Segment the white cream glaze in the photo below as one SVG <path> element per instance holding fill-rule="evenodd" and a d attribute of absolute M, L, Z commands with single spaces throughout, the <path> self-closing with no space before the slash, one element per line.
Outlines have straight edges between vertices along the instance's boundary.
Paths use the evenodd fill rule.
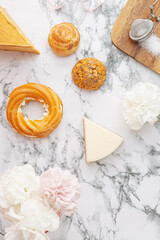
<path fill-rule="evenodd" d="M 43 117 L 40 119 L 35 119 L 38 120 L 43 120 L 45 116 L 47 116 L 49 113 L 49 106 L 47 104 L 46 105 L 42 99 L 39 99 L 38 102 L 43 103 L 43 110 L 44 108 Z M 31 101 L 38 101 L 33 98 L 25 98 L 21 104 L 20 105 L 18 109 L 19 112 L 20 110 L 23 114 L 22 110 L 22 106 L 23 108 L 26 104 L 26 102 Z M 24 118 L 26 121 L 29 120 L 26 116 Z"/>

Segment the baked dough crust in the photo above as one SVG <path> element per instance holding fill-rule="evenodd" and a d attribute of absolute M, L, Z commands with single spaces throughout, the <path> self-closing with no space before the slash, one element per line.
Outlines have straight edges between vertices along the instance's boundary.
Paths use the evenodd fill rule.
<path fill-rule="evenodd" d="M 14 91 L 10 94 L 8 103 L 7 108 L 7 118 L 9 122 L 12 126 L 18 133 L 27 137 L 34 138 L 42 138 L 47 136 L 58 126 L 61 121 L 61 120 L 63 113 L 63 105 L 61 100 L 57 94 L 50 88 L 44 85 L 35 83 L 29 83 L 21 86 L 13 90 Z M 48 108 L 48 114 L 41 120 L 35 120 L 33 121 L 25 117 L 22 112 L 21 108 L 23 104 L 28 102 L 31 101 L 38 101 L 45 104 Z"/>
<path fill-rule="evenodd" d="M 0 33 L 1 31 L 0 38 L 0 50 L 10 51 L 27 52 L 40 54 L 39 50 L 37 50 L 30 40 L 25 35 L 20 28 L 11 17 L 6 10 L 0 6 Z"/>
<path fill-rule="evenodd" d="M 94 58 L 85 58 L 83 59 L 78 61 L 75 65 L 72 71 L 72 78 L 74 82 L 78 87 L 89 90 L 96 90 L 102 86 L 103 85 L 106 78 L 106 68 L 103 63 L 98 60 Z"/>
<path fill-rule="evenodd" d="M 74 25 L 70 23 L 65 22 L 54 26 L 51 30 L 49 34 L 48 39 L 50 45 L 53 51 L 58 55 L 63 56 L 67 56 L 72 54 L 78 49 L 80 42 L 80 35 L 78 30 Z"/>

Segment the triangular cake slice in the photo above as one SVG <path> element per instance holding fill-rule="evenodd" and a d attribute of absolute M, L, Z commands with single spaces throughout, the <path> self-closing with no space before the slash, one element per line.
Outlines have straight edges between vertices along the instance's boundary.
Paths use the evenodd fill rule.
<path fill-rule="evenodd" d="M 114 152 L 121 144 L 123 142 L 123 138 L 106 129 L 95 123 L 86 118 L 84 118 L 84 128 L 85 142 L 86 162 L 88 163 L 95 162 L 104 158 L 108 156 Z"/>
<path fill-rule="evenodd" d="M 4 8 L 0 7 L 0 50 L 15 51 L 24 52 L 28 52 L 40 54 L 40 52 L 36 49 L 32 43 L 25 35 L 20 28 L 14 21 L 7 12 Z"/>

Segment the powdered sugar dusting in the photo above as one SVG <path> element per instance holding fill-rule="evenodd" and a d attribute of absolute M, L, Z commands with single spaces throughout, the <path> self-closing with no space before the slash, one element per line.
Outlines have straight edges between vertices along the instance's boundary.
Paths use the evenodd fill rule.
<path fill-rule="evenodd" d="M 150 37 L 147 39 L 141 42 L 139 42 L 139 45 L 147 50 L 155 56 L 158 57 L 156 56 L 160 56 L 160 39 L 157 35 L 153 34 L 152 33 L 151 37 Z"/>

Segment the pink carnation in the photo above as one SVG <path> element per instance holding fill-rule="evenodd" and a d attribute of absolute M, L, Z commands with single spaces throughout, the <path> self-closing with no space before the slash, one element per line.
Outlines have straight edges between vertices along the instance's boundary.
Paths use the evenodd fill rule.
<path fill-rule="evenodd" d="M 50 169 L 42 174 L 40 178 L 41 186 L 42 191 L 49 203 L 56 211 L 61 212 L 68 216 L 75 212 L 77 209 L 77 201 L 80 196 L 80 185 L 76 177 L 72 175 L 71 174 L 68 170 L 62 171 L 62 170 L 58 168 L 53 168 L 55 169 Z"/>

